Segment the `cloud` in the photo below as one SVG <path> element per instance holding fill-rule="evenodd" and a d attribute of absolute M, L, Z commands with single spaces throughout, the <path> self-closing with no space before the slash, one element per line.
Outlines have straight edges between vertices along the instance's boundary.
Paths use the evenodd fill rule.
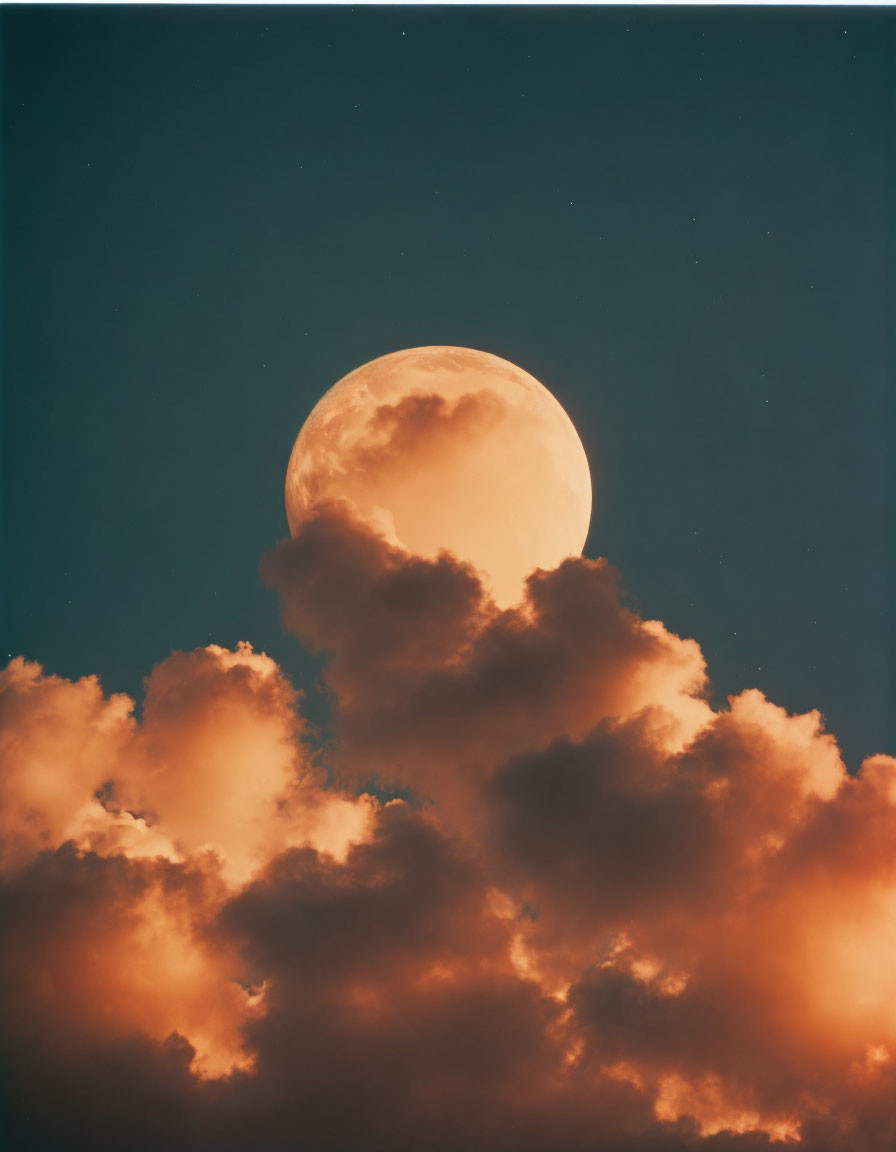
<path fill-rule="evenodd" d="M 109 778 L 131 736 L 131 700 L 119 694 L 107 700 L 95 675 L 73 683 L 54 676 L 43 677 L 41 668 L 18 657 L 0 673 L 0 745 L 3 768 L 0 786 L 0 865 L 5 870 L 15 867 L 42 849 L 55 846 L 67 839 L 68 831 L 105 780 Z"/>
<path fill-rule="evenodd" d="M 309 645 L 331 656 L 324 678 L 334 695 L 342 758 L 339 767 L 350 778 L 366 779 L 375 772 L 387 786 L 407 786 L 439 804 L 442 815 L 462 802 L 477 804 L 476 790 L 496 765 L 513 753 L 543 746 L 559 734 L 583 735 L 603 718 L 627 716 L 652 708 L 665 742 L 675 745 L 698 729 L 712 714 L 702 698 L 706 670 L 698 645 L 669 634 L 658 622 L 642 620 L 619 603 L 618 574 L 604 561 L 569 560 L 553 571 L 538 571 L 530 578 L 526 603 L 501 612 L 486 597 L 472 570 L 444 552 L 435 562 L 409 557 L 391 547 L 339 505 L 331 505 L 263 560 L 262 573 L 281 595 L 284 626 Z"/>
<path fill-rule="evenodd" d="M 624 606 L 617 573 L 604 561 L 571 560 L 530 577 L 525 603 L 503 611 L 486 596 L 474 572 L 447 554 L 425 561 L 396 550 L 335 502 L 262 560 L 263 575 L 279 594 L 285 627 L 326 655 L 335 742 L 325 759 L 306 733 L 298 695 L 273 661 L 245 645 L 174 654 L 150 674 L 140 720 L 126 696 L 105 697 L 95 677 L 69 683 L 19 659 L 2 672 L 0 1003 L 9 1128 L 22 1148 L 402 1149 L 589 1152 L 741 1152 L 794 1146 L 813 1152 L 891 1152 L 896 1135 L 892 1098 L 896 1080 L 896 760 L 877 754 L 850 777 L 817 712 L 793 717 L 750 689 L 713 712 L 700 648 Z"/>

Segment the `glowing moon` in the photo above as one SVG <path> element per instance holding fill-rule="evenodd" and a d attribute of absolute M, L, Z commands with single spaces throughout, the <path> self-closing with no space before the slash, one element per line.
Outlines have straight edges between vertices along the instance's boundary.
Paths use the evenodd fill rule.
<path fill-rule="evenodd" d="M 523 579 L 536 568 L 554 568 L 566 557 L 580 554 L 588 532 L 592 498 L 590 473 L 583 446 L 569 417 L 553 395 L 531 375 L 499 357 L 473 349 L 433 346 L 395 352 L 362 365 L 335 384 L 315 406 L 297 437 L 286 473 L 286 510 L 293 536 L 320 500 L 347 499 L 359 516 L 397 546 L 431 559 L 444 549 L 478 568 L 498 603 L 506 606 L 520 599 Z"/>

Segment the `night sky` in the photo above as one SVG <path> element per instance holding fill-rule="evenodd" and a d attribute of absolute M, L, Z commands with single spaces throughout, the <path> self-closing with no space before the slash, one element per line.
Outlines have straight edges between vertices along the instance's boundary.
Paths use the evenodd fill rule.
<path fill-rule="evenodd" d="M 356 365 L 398 348 L 449 343 L 488 350 L 519 364 L 555 392 L 584 439 L 596 490 L 588 554 L 618 564 L 633 605 L 704 647 L 717 701 L 753 685 L 790 710 L 821 709 L 854 770 L 862 756 L 891 748 L 887 544 L 888 261 L 891 270 L 893 20 L 890 11 L 522 8 L 6 8 L 4 12 L 4 647 L 68 678 L 98 672 L 105 688 L 140 695 L 142 678 L 172 650 L 247 640 L 277 658 L 298 686 L 310 689 L 318 669 L 281 630 L 275 596 L 258 577 L 258 557 L 286 533 L 282 480 L 296 432 L 322 392 Z"/>

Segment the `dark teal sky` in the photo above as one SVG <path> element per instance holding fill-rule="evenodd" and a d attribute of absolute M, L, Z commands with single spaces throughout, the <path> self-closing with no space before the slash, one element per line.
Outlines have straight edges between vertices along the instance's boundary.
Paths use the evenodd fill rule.
<path fill-rule="evenodd" d="M 821 708 L 853 767 L 864 754 L 892 748 L 886 532 L 890 425 L 887 408 L 888 263 L 892 271 L 894 19 L 888 10 L 484 8 L 6 8 L 4 12 L 4 652 L 21 653 L 68 677 L 98 672 L 107 688 L 139 693 L 142 677 L 172 649 L 246 639 L 280 659 L 300 686 L 311 687 L 313 667 L 279 628 L 275 600 L 257 578 L 258 556 L 286 532 L 282 483 L 294 436 L 319 394 L 355 365 L 397 348 L 433 343 L 470 345 L 507 357 L 546 382 L 571 414 L 589 453 L 597 496 L 587 554 L 613 560 L 640 609 L 702 643 L 719 697 L 755 685 L 788 709 Z"/>

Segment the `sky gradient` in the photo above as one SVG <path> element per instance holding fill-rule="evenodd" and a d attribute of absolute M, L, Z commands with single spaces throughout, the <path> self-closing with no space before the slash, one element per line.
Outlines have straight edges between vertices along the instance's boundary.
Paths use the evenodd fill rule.
<path fill-rule="evenodd" d="M 247 639 L 275 655 L 302 682 L 315 673 L 278 629 L 274 604 L 257 579 L 257 556 L 286 531 L 281 487 L 293 438 L 321 392 L 356 365 L 404 346 L 455 344 L 486 349 L 520 364 L 558 394 L 584 440 L 596 489 L 588 556 L 608 556 L 642 610 L 704 645 L 717 698 L 756 685 L 791 709 L 822 708 L 852 763 L 888 745 L 887 407 L 887 206 L 891 199 L 892 18 L 884 11 L 506 9 L 6 9 L 4 13 L 5 323 L 5 646 L 67 676 L 96 670 L 109 688 L 138 694 L 145 671 L 174 648 Z"/>

